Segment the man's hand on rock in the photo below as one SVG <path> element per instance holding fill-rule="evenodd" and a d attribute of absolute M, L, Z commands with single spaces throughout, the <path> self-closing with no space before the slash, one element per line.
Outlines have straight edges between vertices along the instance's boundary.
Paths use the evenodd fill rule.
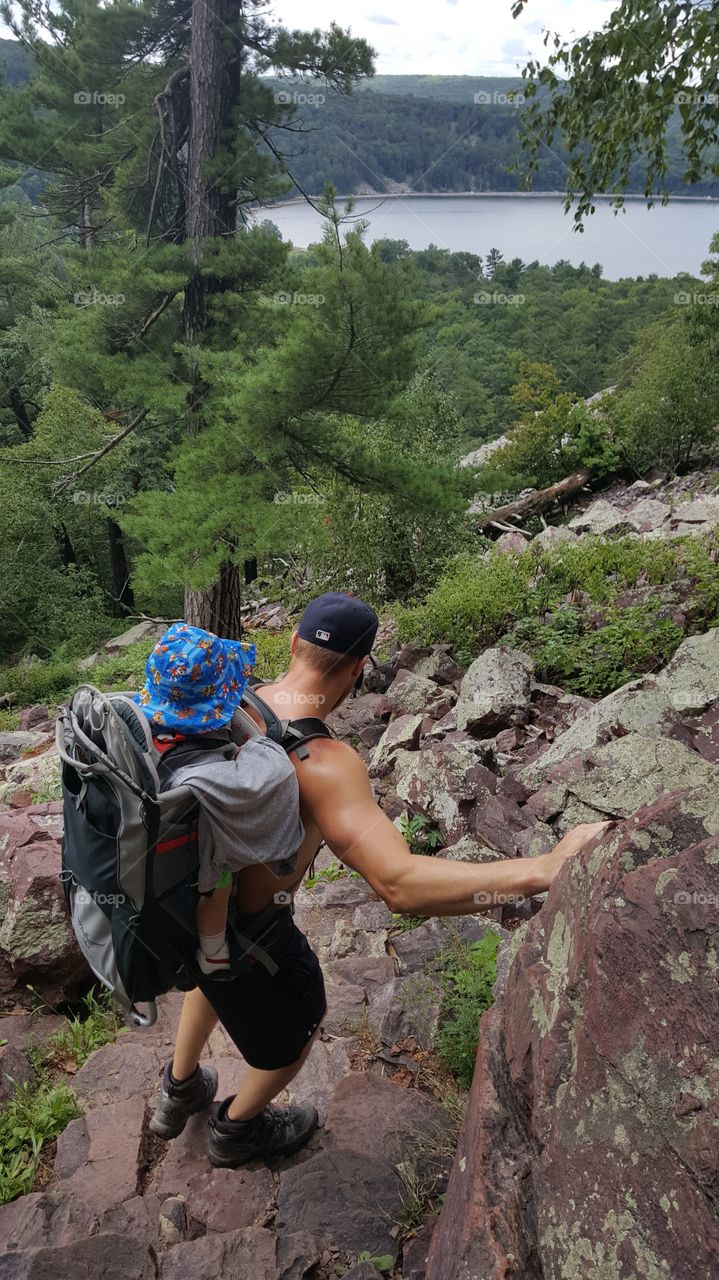
<path fill-rule="evenodd" d="M 584 848 L 593 840 L 607 830 L 614 824 L 610 821 L 594 823 L 583 823 L 574 828 L 563 837 L 551 852 L 541 856 L 542 872 L 546 872 L 546 889 L 550 886 L 561 868 L 568 859 L 574 856 Z"/>

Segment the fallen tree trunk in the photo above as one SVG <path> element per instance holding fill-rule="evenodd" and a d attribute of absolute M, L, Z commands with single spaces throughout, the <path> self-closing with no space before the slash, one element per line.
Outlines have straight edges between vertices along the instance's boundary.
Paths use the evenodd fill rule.
<path fill-rule="evenodd" d="M 509 520 L 517 519 L 529 513 L 533 514 L 544 510 L 563 498 L 570 497 L 580 492 L 591 478 L 591 472 L 585 469 L 569 476 L 549 487 L 526 495 L 515 502 L 498 508 L 489 508 L 478 514 L 476 526 L 477 530 L 481 530 L 492 524 L 502 524 Z"/>

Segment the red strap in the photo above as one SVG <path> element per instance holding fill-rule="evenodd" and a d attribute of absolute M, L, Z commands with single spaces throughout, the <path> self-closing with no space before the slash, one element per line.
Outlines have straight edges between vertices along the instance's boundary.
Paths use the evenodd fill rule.
<path fill-rule="evenodd" d="M 197 842 L 198 838 L 198 831 L 196 827 L 192 831 L 184 835 L 160 842 L 156 843 L 155 850 L 156 854 L 161 854 L 180 847 L 183 845 Z"/>
<path fill-rule="evenodd" d="M 161 754 L 174 747 L 179 742 L 186 741 L 189 736 L 179 733 L 170 736 L 154 737 L 153 743 L 158 753 Z"/>

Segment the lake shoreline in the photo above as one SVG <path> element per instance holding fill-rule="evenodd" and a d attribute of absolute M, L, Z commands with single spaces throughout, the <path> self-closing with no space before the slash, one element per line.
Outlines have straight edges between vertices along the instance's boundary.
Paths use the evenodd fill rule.
<path fill-rule="evenodd" d="M 561 191 L 538 191 L 518 192 L 514 191 L 460 192 L 419 192 L 409 190 L 405 191 L 381 193 L 339 194 L 335 197 L 337 201 L 345 201 L 349 199 L 377 201 L 407 199 L 466 199 L 470 200 L 501 199 L 531 200 L 555 198 L 564 200 L 566 193 Z M 300 196 L 268 204 L 256 204 L 249 206 L 252 211 L 277 209 L 303 205 L 308 203 L 305 197 Z M 719 196 L 671 195 L 667 204 L 692 203 L 719 204 Z M 623 197 L 625 203 L 640 201 L 646 204 L 646 197 L 638 193 L 631 193 Z M 603 193 L 593 197 L 596 202 L 608 203 L 618 197 Z M 654 207 L 669 207 L 663 205 L 660 199 L 655 199 Z M 313 202 L 321 199 L 321 195 L 313 195 L 309 197 Z"/>

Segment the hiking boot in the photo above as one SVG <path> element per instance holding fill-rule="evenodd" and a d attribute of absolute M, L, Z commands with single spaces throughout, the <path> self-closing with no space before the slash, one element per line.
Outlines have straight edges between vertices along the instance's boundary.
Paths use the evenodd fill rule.
<path fill-rule="evenodd" d="M 221 1102 L 216 1113 L 209 1118 L 208 1156 L 212 1166 L 233 1168 L 258 1158 L 273 1159 L 294 1153 L 307 1142 L 318 1126 L 318 1113 L 312 1105 L 294 1106 L 284 1109 L 268 1107 L 250 1120 L 236 1121 L 227 1118 L 227 1109 L 234 1095 Z"/>
<path fill-rule="evenodd" d="M 184 1081 L 177 1083 L 172 1079 L 170 1062 L 164 1068 L 160 1097 L 154 1113 L 149 1122 L 149 1128 L 152 1133 L 164 1139 L 171 1139 L 179 1135 L 184 1129 L 189 1117 L 209 1107 L 215 1096 L 218 1086 L 218 1073 L 213 1067 L 197 1067 L 194 1073 Z"/>

